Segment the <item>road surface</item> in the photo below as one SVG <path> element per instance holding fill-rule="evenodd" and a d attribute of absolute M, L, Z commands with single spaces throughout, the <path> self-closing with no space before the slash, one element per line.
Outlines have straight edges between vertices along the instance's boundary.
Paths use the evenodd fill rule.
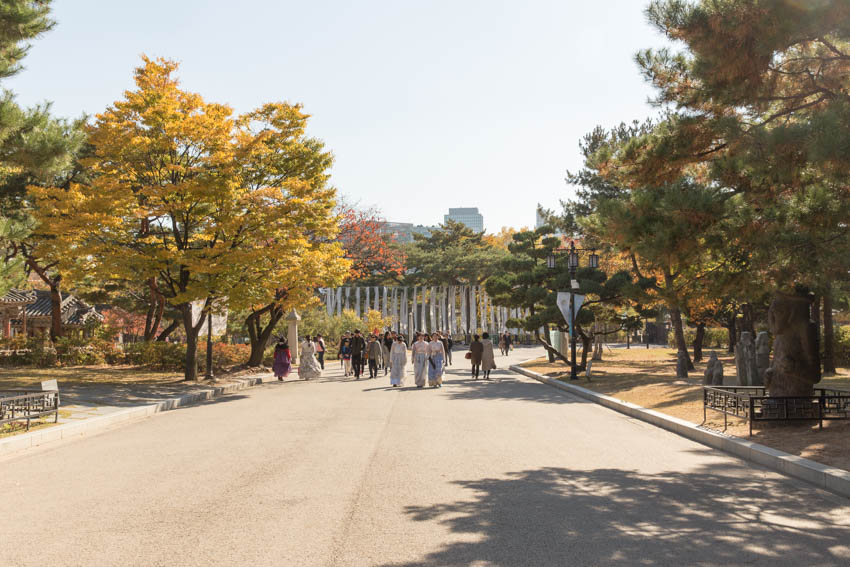
<path fill-rule="evenodd" d="M 850 501 L 770 472 L 504 370 L 494 371 L 492 382 L 475 381 L 453 370 L 441 390 L 415 390 L 410 376 L 404 389 L 389 388 L 388 379 L 345 381 L 332 361 L 325 379 L 308 383 L 294 380 L 260 387 L 198 406 L 168 412 L 143 421 L 0 461 L 0 564 L 5 566 L 124 565 L 255 565 L 339 566 L 550 565 L 850 565 Z M 518 349 L 509 360 L 528 358 L 539 351 Z M 466 367 L 460 352 L 454 363 Z M 497 358 L 503 369 L 509 359 Z"/>

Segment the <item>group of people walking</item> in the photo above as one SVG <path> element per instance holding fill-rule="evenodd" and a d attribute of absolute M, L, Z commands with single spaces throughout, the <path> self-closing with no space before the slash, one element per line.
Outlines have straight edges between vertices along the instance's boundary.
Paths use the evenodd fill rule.
<path fill-rule="evenodd" d="M 342 335 L 338 347 L 339 358 L 345 377 L 354 376 L 358 381 L 368 368 L 369 378 L 377 378 L 380 370 L 389 375 L 392 387 L 400 387 L 404 382 L 408 361 L 408 345 L 403 335 L 389 331 L 380 336 L 374 333 L 367 337 L 357 330 Z M 454 342 L 447 333 L 435 332 L 431 334 L 416 332 L 409 347 L 416 388 L 441 388 L 446 366 L 451 365 Z M 471 364 L 471 375 L 474 380 L 481 378 L 489 380 L 491 371 L 496 368 L 494 346 L 488 333 L 484 332 L 481 336 L 475 334 L 465 357 Z M 307 335 L 301 344 L 301 357 L 298 369 L 299 377 L 305 380 L 321 377 L 324 369 L 326 346 L 321 334 L 312 337 Z M 291 350 L 285 339 L 280 339 L 275 348 L 273 370 L 276 377 L 281 380 L 290 374 L 292 366 Z M 506 333 L 499 336 L 499 346 L 504 356 L 511 350 L 510 336 Z"/>

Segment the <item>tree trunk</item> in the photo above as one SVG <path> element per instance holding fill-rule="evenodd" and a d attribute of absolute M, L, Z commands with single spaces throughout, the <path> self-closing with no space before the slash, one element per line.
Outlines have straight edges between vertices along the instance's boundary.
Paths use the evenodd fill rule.
<path fill-rule="evenodd" d="M 694 370 L 693 362 L 690 359 L 685 338 L 680 308 L 676 307 L 670 310 L 671 320 L 673 325 L 677 351 L 684 353 L 687 360 L 687 370 Z M 677 376 L 680 377 L 688 377 L 686 376 Z"/>
<path fill-rule="evenodd" d="M 264 355 L 270 339 L 274 330 L 284 315 L 282 308 L 276 304 L 269 304 L 262 309 L 251 313 L 247 318 L 245 322 L 248 330 L 251 344 L 251 353 L 247 364 L 251 367 L 256 367 L 262 364 Z M 262 320 L 262 316 L 267 313 L 270 317 L 268 323 L 263 325 Z M 296 345 L 289 345 L 293 347 Z"/>
<path fill-rule="evenodd" d="M 182 321 L 182 316 L 174 319 L 156 338 L 156 342 L 165 342 L 168 336 L 179 327 Z"/>
<path fill-rule="evenodd" d="M 198 341 L 200 330 L 207 317 L 201 315 L 199 322 L 193 326 L 192 315 L 192 307 L 191 303 L 185 303 L 180 306 L 183 324 L 186 335 L 186 352 L 184 378 L 185 381 L 197 381 L 199 377 L 197 355 Z"/>
<path fill-rule="evenodd" d="M 795 397 L 813 395 L 814 385 L 820 381 L 820 371 L 818 339 L 814 323 L 810 319 L 811 298 L 803 296 L 777 293 L 769 309 L 768 317 L 770 330 L 774 337 L 774 355 L 771 365 L 765 373 L 765 383 L 769 396 L 774 397 L 788 396 Z"/>
<path fill-rule="evenodd" d="M 159 328 L 164 310 L 165 298 L 158 290 L 155 279 L 151 278 L 149 281 L 150 293 L 149 308 L 146 316 L 145 327 L 144 341 L 149 342 L 153 341 Z"/>
<path fill-rule="evenodd" d="M 706 327 L 705 323 L 698 323 L 696 330 L 695 339 L 693 345 L 693 352 L 694 350 L 693 361 L 695 363 L 701 361 L 703 357 L 702 353 Z"/>
<path fill-rule="evenodd" d="M 578 370 L 586 370 L 587 366 L 587 360 L 592 344 L 592 337 L 583 332 L 576 324 L 576 329 L 582 341 L 582 348 L 581 363 L 577 367 Z"/>
<path fill-rule="evenodd" d="M 735 328 L 736 320 L 736 316 L 733 312 L 730 316 L 727 328 L 728 332 L 729 342 L 728 349 L 728 353 L 734 354 L 737 341 L 736 326 Z"/>
<path fill-rule="evenodd" d="M 552 330 L 547 327 L 546 333 L 547 331 L 547 341 L 550 345 L 553 343 L 552 336 Z M 548 355 L 550 363 L 555 363 L 555 357 L 552 352 L 547 350 Z M 539 330 L 535 330 L 535 337 L 539 343 L 540 338 L 539 334 Z"/>
<path fill-rule="evenodd" d="M 823 297 L 823 371 L 827 374 L 836 374 L 835 353 L 835 340 L 833 318 L 833 300 L 831 287 L 829 287 Z"/>
<path fill-rule="evenodd" d="M 56 276 L 50 286 L 51 304 L 51 324 L 50 337 L 51 341 L 55 343 L 57 339 L 63 335 L 62 312 L 62 297 L 60 289 L 60 284 L 61 276 Z"/>

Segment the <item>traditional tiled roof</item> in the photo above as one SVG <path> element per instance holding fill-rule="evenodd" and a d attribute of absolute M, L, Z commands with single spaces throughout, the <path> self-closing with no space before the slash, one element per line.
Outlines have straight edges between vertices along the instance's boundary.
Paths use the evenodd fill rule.
<path fill-rule="evenodd" d="M 19 304 L 32 303 L 36 301 L 35 291 L 29 290 L 10 289 L 4 296 L 0 297 L 0 304 Z"/>
<path fill-rule="evenodd" d="M 83 301 L 70 294 L 62 293 L 62 324 L 82 326 L 91 318 L 103 320 L 103 315 Z M 26 314 L 28 318 L 50 317 L 52 312 L 51 293 L 46 290 L 32 290 L 24 293 L 30 294 L 31 301 L 26 305 Z M 14 290 L 19 292 L 22 290 Z"/>

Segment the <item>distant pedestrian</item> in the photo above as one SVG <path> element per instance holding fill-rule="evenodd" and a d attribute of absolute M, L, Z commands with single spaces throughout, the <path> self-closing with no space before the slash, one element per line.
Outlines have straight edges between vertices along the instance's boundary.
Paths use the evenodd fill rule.
<path fill-rule="evenodd" d="M 480 340 L 479 335 L 473 335 L 473 340 L 470 344 L 469 350 L 471 366 L 471 375 L 476 381 L 479 377 L 483 351 L 484 347 Z"/>
<path fill-rule="evenodd" d="M 454 344 L 451 334 L 445 332 L 444 334 L 446 340 L 447 354 L 447 365 L 450 366 L 452 365 L 452 351 Z"/>
<path fill-rule="evenodd" d="M 350 342 L 348 338 L 343 339 L 339 352 L 340 359 L 343 365 L 344 372 L 344 376 L 347 377 L 352 374 L 352 365 L 351 360 L 352 358 Z"/>
<path fill-rule="evenodd" d="M 343 344 L 348 339 L 350 344 L 350 332 L 344 332 L 341 337 L 338 344 L 338 352 L 341 353 Z M 339 357 L 341 367 L 345 368 L 344 367 L 344 361 L 342 357 L 338 353 L 338 359 Z"/>
<path fill-rule="evenodd" d="M 500 333 L 499 338 L 499 342 L 498 342 L 501 354 L 504 356 L 508 355 L 507 354 L 505 333 Z"/>
<path fill-rule="evenodd" d="M 394 340 L 391 335 L 389 331 L 385 332 L 381 341 L 382 349 L 382 355 L 384 374 L 386 376 L 390 368 L 391 364 L 391 350 L 393 346 Z"/>
<path fill-rule="evenodd" d="M 383 354 L 383 348 L 375 335 L 371 335 L 367 348 L 368 365 L 370 378 L 376 378 L 378 374 L 378 370 L 382 362 Z"/>
<path fill-rule="evenodd" d="M 322 370 L 315 355 L 316 351 L 315 343 L 312 341 L 310 336 L 306 336 L 301 346 L 301 355 L 299 367 L 299 376 L 305 380 L 311 380 L 322 376 Z"/>
<path fill-rule="evenodd" d="M 359 330 L 355 330 L 354 335 L 350 342 L 352 358 L 351 359 L 355 378 L 359 381 L 363 368 L 363 359 L 366 349 L 366 343 Z"/>
<path fill-rule="evenodd" d="M 282 339 L 277 342 L 274 353 L 273 371 L 276 378 L 281 381 L 291 373 L 291 352 L 288 343 Z"/>
<path fill-rule="evenodd" d="M 422 334 L 416 333 L 415 343 L 413 342 L 411 349 L 414 367 L 414 377 L 417 388 L 422 388 L 425 386 L 429 363 L 429 355 L 428 344 Z"/>
<path fill-rule="evenodd" d="M 428 379 L 429 385 L 433 388 L 441 388 L 443 379 L 445 356 L 445 348 L 438 333 L 433 333 L 431 337 L 432 341 L 428 344 L 429 356 Z"/>
<path fill-rule="evenodd" d="M 509 354 L 511 349 L 512 349 L 512 337 L 510 333 L 506 331 L 505 334 L 505 342 L 506 348 L 505 355 Z"/>
<path fill-rule="evenodd" d="M 394 388 L 403 385 L 405 374 L 405 369 L 407 362 L 407 350 L 403 336 L 398 335 L 390 350 L 391 370 L 391 383 Z"/>
<path fill-rule="evenodd" d="M 316 352 L 317 358 L 319 363 L 322 370 L 324 370 L 324 358 L 326 350 L 325 343 L 323 339 L 321 334 L 317 334 L 315 338 Z"/>
<path fill-rule="evenodd" d="M 490 371 L 496 368 L 494 350 L 493 345 L 488 333 L 484 331 L 481 342 L 483 347 L 481 362 L 481 370 L 483 371 L 485 380 L 490 380 Z"/>

